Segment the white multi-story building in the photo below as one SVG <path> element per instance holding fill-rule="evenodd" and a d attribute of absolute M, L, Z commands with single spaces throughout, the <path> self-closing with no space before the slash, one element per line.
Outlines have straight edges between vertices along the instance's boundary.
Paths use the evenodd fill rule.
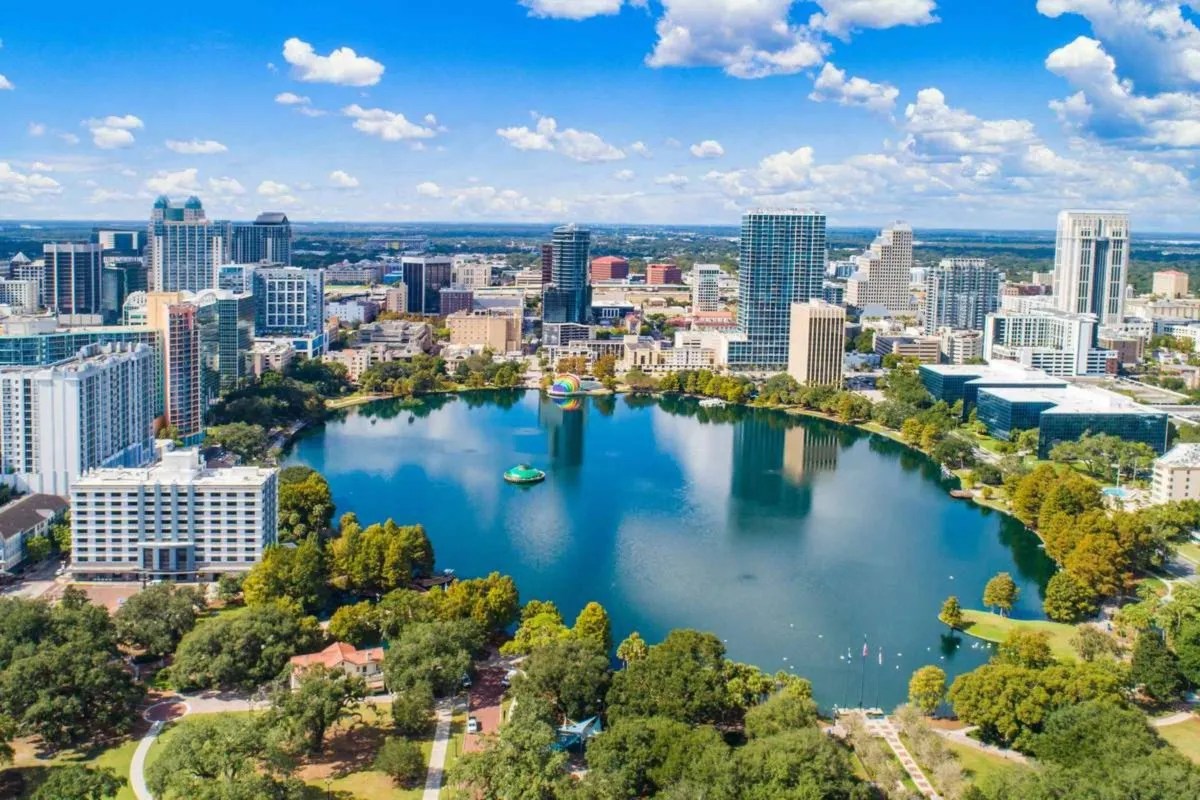
<path fill-rule="evenodd" d="M 1053 292 L 1056 308 L 1068 313 L 1095 315 L 1100 325 L 1117 324 L 1123 318 L 1129 251 L 1129 215 L 1123 212 L 1107 211 L 1063 211 L 1058 215 Z"/>
<path fill-rule="evenodd" d="M 1200 500 L 1200 444 L 1190 443 L 1180 443 L 1154 462 L 1151 496 L 1151 501 L 1154 505 L 1184 500 Z"/>
<path fill-rule="evenodd" d="M 74 481 L 88 469 L 109 466 L 146 464 L 153 456 L 153 421 L 156 416 L 156 362 L 153 349 L 146 344 L 115 344 L 85 346 L 77 357 L 51 366 L 0 368 L 0 480 L 21 491 L 66 495 Z"/>
<path fill-rule="evenodd" d="M 469 289 L 482 288 L 491 285 L 492 265 L 477 258 L 468 257 L 462 260 L 455 259 L 452 269 L 452 283 Z"/>
<path fill-rule="evenodd" d="M 847 281 L 847 303 L 858 308 L 881 307 L 891 314 L 905 314 L 910 312 L 910 286 L 913 264 L 913 230 L 908 224 L 897 223 L 880 233 L 866 253 L 855 258 L 857 273 Z"/>
<path fill-rule="evenodd" d="M 228 225 L 208 220 L 199 199 L 191 196 L 182 206 L 173 204 L 165 196 L 157 199 L 152 210 L 148 233 L 145 258 L 149 269 L 149 287 L 151 291 L 168 292 L 185 290 L 196 292 L 217 286 L 217 266 L 225 261 L 226 236 Z"/>
<path fill-rule="evenodd" d="M 14 279 L 0 279 L 0 305 L 7 305 L 13 314 L 27 314 L 36 312 L 40 304 L 40 285 L 37 280 L 29 279 L 22 280 Z"/>
<path fill-rule="evenodd" d="M 1106 373 L 1109 362 L 1116 358 L 1116 353 L 1096 348 L 1096 316 L 1089 314 L 1072 314 L 1050 309 L 1036 309 L 1026 313 L 1014 313 L 1004 312 L 988 315 L 983 336 L 983 357 L 987 360 L 1000 359 L 1015 360 L 1028 367 L 1039 369 L 1056 376 L 1093 375 Z"/>
<path fill-rule="evenodd" d="M 712 312 L 721 310 L 719 282 L 723 272 L 718 264 L 695 264 L 691 272 L 692 288 L 692 313 Z"/>
<path fill-rule="evenodd" d="M 242 467 L 206 468 L 198 448 L 175 450 L 166 444 L 159 462 L 147 468 L 95 469 L 77 480 L 71 492 L 73 572 L 77 579 L 135 580 L 140 579 L 212 580 L 226 573 L 247 571 L 262 558 L 263 550 L 277 540 L 278 472 L 275 468 Z"/>

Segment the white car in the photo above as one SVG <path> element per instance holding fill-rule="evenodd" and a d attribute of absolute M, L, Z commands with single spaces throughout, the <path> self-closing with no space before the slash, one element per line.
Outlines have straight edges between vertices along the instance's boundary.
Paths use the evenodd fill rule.
<path fill-rule="evenodd" d="M 467 728 L 467 732 L 471 734 L 477 734 L 481 732 L 481 727 L 477 717 L 473 716 L 468 718 Z"/>

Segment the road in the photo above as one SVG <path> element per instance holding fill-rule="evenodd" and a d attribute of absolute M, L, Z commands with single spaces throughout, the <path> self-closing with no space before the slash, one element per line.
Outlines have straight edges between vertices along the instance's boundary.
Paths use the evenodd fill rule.
<path fill-rule="evenodd" d="M 444 781 L 444 766 L 449 744 L 453 709 L 453 700 L 443 700 L 438 705 L 436 713 L 436 726 L 430 756 L 426 781 L 423 793 L 422 800 L 438 800 Z"/>

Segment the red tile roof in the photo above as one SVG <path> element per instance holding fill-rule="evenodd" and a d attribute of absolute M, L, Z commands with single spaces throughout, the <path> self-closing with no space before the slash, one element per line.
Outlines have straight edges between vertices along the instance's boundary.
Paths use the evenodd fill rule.
<path fill-rule="evenodd" d="M 342 642 L 336 642 L 318 653 L 303 654 L 291 657 L 290 662 L 294 667 L 307 667 L 319 664 L 331 669 L 347 662 L 357 665 L 365 665 L 373 663 L 381 663 L 384 658 L 384 651 L 382 647 L 371 648 L 364 650 L 358 650 L 349 644 Z"/>

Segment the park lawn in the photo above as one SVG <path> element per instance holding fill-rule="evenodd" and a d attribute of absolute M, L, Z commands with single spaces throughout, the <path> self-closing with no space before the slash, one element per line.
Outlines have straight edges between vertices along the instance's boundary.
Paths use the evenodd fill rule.
<path fill-rule="evenodd" d="M 964 623 L 962 630 L 966 634 L 986 641 L 999 643 L 1004 641 L 1013 630 L 1028 630 L 1043 631 L 1049 634 L 1051 651 L 1058 660 L 1076 660 L 1076 655 L 1069 642 L 1076 631 L 1073 625 L 1042 620 L 1017 620 L 983 611 L 966 609 L 963 611 Z"/>
<path fill-rule="evenodd" d="M 27 780 L 25 792 L 18 798 L 28 798 L 53 768 L 60 766 L 79 765 L 94 768 L 107 768 L 128 781 L 130 765 L 139 740 L 134 737 L 119 744 L 95 752 L 87 753 L 72 751 L 61 753 L 50 759 L 40 759 L 35 757 L 31 749 L 17 746 L 13 763 L 9 769 L 22 770 Z M 118 793 L 115 800 L 136 800 L 128 782 Z"/>
<path fill-rule="evenodd" d="M 946 745 L 955 755 L 971 783 L 975 784 L 990 776 L 1024 768 L 1020 764 L 990 753 L 987 753 L 951 740 L 945 740 Z"/>
<path fill-rule="evenodd" d="M 1200 543 L 1193 541 L 1188 541 L 1178 546 L 1178 552 L 1185 558 L 1195 563 L 1200 564 Z"/>
<path fill-rule="evenodd" d="M 1167 726 L 1155 729 L 1161 736 L 1194 763 L 1200 763 L 1200 719 L 1194 718 L 1185 722 Z"/>

